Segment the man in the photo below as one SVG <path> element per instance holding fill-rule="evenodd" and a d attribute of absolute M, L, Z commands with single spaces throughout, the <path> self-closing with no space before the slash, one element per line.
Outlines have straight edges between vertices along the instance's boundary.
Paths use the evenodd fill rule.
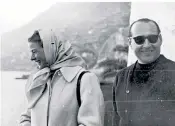
<path fill-rule="evenodd" d="M 162 38 L 160 28 L 156 22 L 150 19 L 144 18 L 138 20 L 131 24 L 129 31 L 129 44 L 137 58 L 136 62 L 130 66 L 125 68 L 117 73 L 115 81 L 113 88 L 113 103 L 115 112 L 115 120 L 118 120 L 117 117 L 119 117 L 119 124 L 117 124 L 117 121 L 113 123 L 116 125 L 123 126 L 175 126 L 175 62 L 171 61 L 159 53 L 161 52 Z"/>
<path fill-rule="evenodd" d="M 99 82 L 95 74 L 89 72 L 84 74 L 81 78 L 80 86 L 77 85 L 80 74 L 85 71 L 84 66 L 84 62 L 73 50 L 69 42 L 61 42 L 52 30 L 41 30 L 39 31 L 35 31 L 33 35 L 29 39 L 29 43 L 28 43 L 31 53 L 31 60 L 37 62 L 38 70 L 31 75 L 27 83 L 26 88 L 26 93 L 28 104 L 27 111 L 22 114 L 20 120 L 20 126 L 103 126 L 104 114 L 104 101 L 102 93 Z M 79 102 L 77 101 L 79 97 Z"/>

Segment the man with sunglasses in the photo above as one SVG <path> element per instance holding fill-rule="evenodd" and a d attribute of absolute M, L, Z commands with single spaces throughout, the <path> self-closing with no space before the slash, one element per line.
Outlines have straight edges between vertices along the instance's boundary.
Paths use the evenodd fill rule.
<path fill-rule="evenodd" d="M 125 68 L 117 73 L 115 81 L 113 87 L 113 102 L 115 113 L 114 115 L 113 126 L 171 126 L 175 126 L 175 62 L 172 61 L 164 57 L 164 55 L 160 54 L 162 42 L 162 38 L 160 29 L 158 25 L 155 21 L 146 18 L 142 18 L 132 23 L 129 30 L 129 44 L 137 58 L 136 62 L 130 66 Z"/>

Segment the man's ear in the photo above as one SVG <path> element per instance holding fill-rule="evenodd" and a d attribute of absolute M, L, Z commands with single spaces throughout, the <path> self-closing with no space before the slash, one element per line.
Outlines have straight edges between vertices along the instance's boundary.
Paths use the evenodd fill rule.
<path fill-rule="evenodd" d="M 163 35 L 159 34 L 159 38 L 162 45 L 162 36 Z"/>

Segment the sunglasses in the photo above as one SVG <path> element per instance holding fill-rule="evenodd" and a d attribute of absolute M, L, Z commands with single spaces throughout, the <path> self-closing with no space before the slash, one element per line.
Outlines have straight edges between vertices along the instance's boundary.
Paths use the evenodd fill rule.
<path fill-rule="evenodd" d="M 147 38 L 148 39 L 150 43 L 154 44 L 155 43 L 156 43 L 160 34 L 156 35 L 150 35 L 144 36 L 130 37 L 130 38 L 134 39 L 135 43 L 139 45 L 145 44 L 144 43 Z"/>

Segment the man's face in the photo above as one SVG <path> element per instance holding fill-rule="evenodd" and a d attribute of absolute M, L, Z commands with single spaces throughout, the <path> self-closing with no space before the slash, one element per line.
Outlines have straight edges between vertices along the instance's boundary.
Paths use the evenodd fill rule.
<path fill-rule="evenodd" d="M 29 42 L 29 44 L 28 44 L 30 49 L 31 55 L 31 60 L 36 62 L 37 65 L 39 69 L 41 69 L 47 66 L 46 57 L 45 59 L 44 49 L 37 43 Z"/>
<path fill-rule="evenodd" d="M 139 63 L 143 64 L 147 64 L 152 62 L 156 60 L 160 55 L 160 49 L 162 42 L 161 34 L 160 36 L 158 33 L 158 31 L 156 25 L 152 22 L 146 22 L 148 23 L 142 22 L 137 22 L 132 26 L 131 31 L 132 35 L 130 43 L 130 45 L 135 54 L 137 58 Z M 146 36 L 146 40 L 145 38 Z"/>

